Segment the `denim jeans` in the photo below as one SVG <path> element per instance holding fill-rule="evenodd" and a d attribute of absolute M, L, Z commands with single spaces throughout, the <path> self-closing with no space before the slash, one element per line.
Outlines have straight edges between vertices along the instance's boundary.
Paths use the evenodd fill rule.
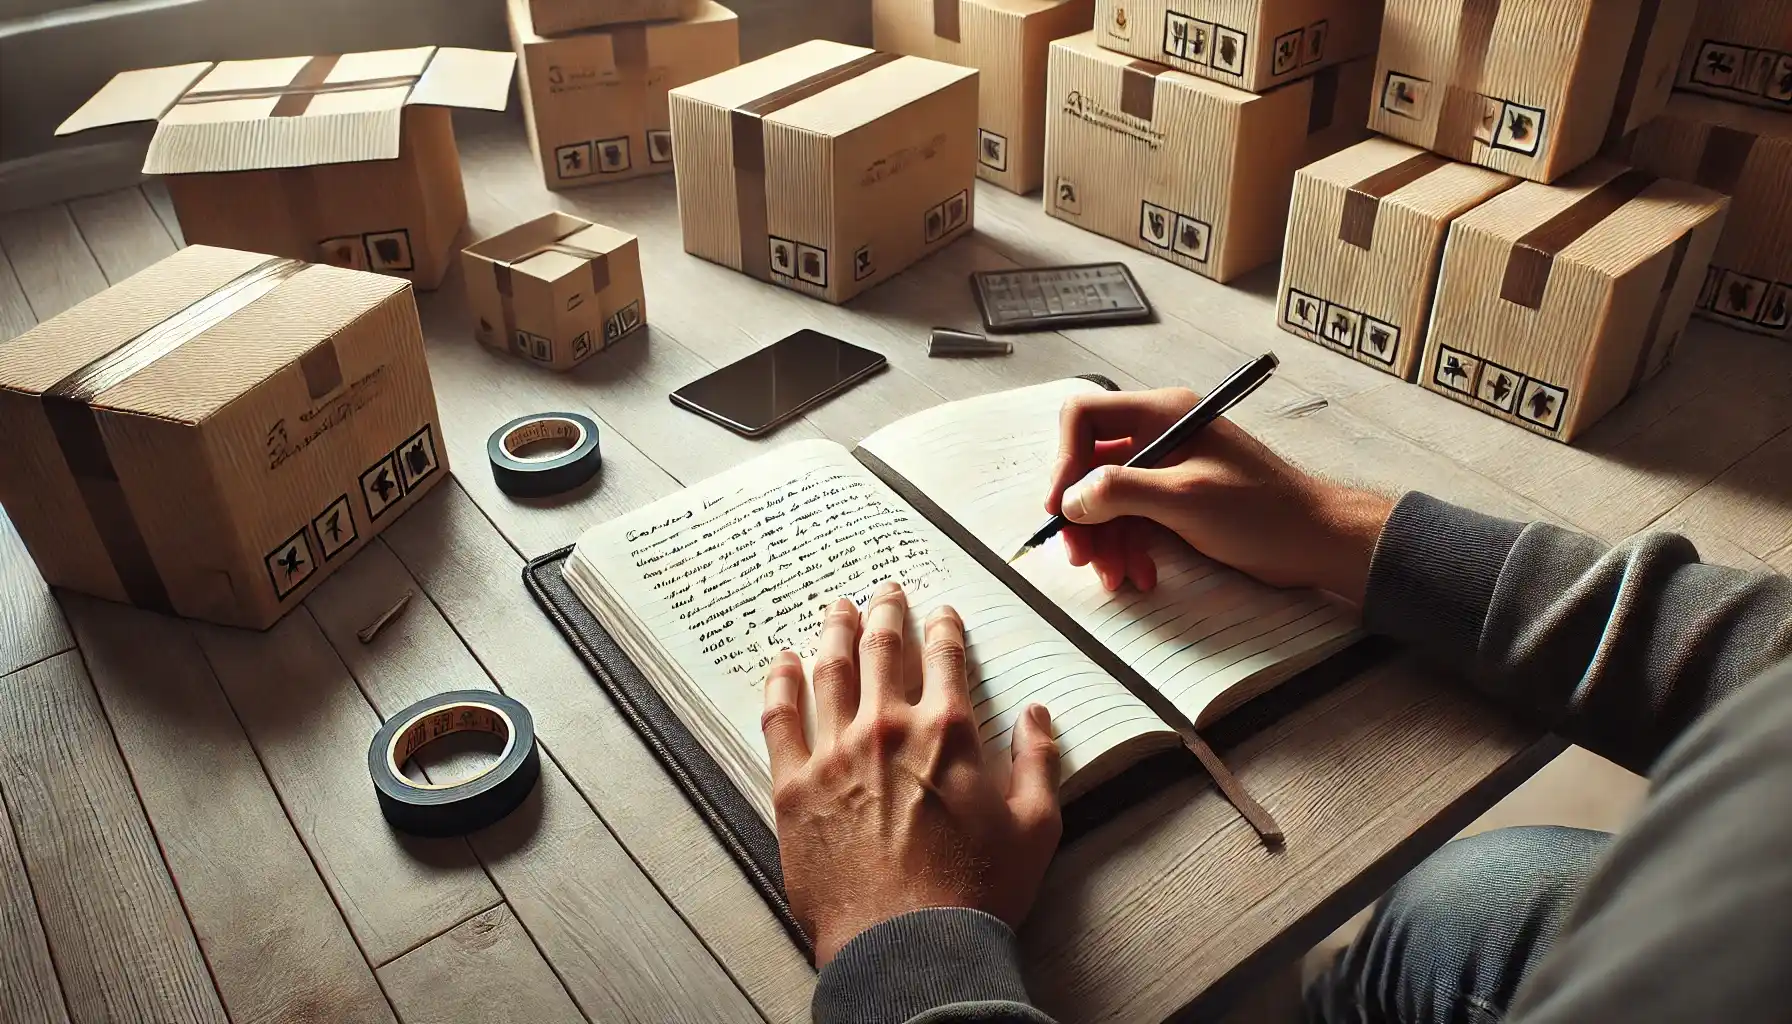
<path fill-rule="evenodd" d="M 1607 833 L 1551 826 L 1500 829 L 1449 843 L 1396 884 L 1379 902 L 1367 928 L 1306 991 L 1306 1013 L 1311 1024 L 1499 1024 L 1522 980 L 1548 952 L 1573 903 L 1611 839 Z"/>

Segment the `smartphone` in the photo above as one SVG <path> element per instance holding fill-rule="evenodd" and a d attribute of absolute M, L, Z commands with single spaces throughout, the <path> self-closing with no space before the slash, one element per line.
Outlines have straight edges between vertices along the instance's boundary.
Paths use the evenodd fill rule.
<path fill-rule="evenodd" d="M 888 363 L 881 354 L 806 328 L 671 393 L 672 402 L 748 437 L 759 437 L 817 404 L 882 370 Z"/>

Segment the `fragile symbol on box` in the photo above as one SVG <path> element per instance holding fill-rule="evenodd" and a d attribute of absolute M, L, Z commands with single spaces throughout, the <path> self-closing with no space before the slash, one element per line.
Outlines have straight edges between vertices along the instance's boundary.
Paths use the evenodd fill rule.
<path fill-rule="evenodd" d="M 1400 329 L 1392 325 L 1366 316 L 1359 351 L 1378 361 L 1390 366 L 1394 364 L 1398 351 Z"/>
<path fill-rule="evenodd" d="M 799 243 L 797 247 L 797 275 L 800 280 L 823 288 L 827 288 L 827 253 L 825 249 Z"/>
<path fill-rule="evenodd" d="M 1142 200 L 1141 209 L 1140 237 L 1158 248 L 1170 248 L 1173 222 L 1171 211 Z"/>
<path fill-rule="evenodd" d="M 1304 32 L 1304 49 L 1302 61 L 1303 65 L 1315 63 L 1323 59 L 1326 39 L 1329 31 L 1329 21 L 1322 20 L 1306 28 Z"/>
<path fill-rule="evenodd" d="M 368 266 L 367 254 L 363 238 L 358 236 L 327 239 L 317 244 L 321 262 L 334 266 L 356 270 L 366 270 Z"/>
<path fill-rule="evenodd" d="M 796 277 L 796 243 L 776 236 L 770 236 L 769 241 L 771 272 L 777 275 L 788 277 Z"/>
<path fill-rule="evenodd" d="M 395 452 L 403 479 L 405 493 L 413 492 L 421 482 L 436 471 L 439 467 L 432 426 L 426 424 L 402 444 Z"/>
<path fill-rule="evenodd" d="M 1329 342 L 1345 350 L 1353 350 L 1357 347 L 1362 315 L 1354 311 L 1328 302 L 1322 321 L 1321 335 Z"/>
<path fill-rule="evenodd" d="M 271 582 L 278 598 L 283 600 L 306 582 L 316 572 L 316 563 L 313 556 L 307 530 L 303 528 L 279 545 L 265 556 L 265 562 Z"/>
<path fill-rule="evenodd" d="M 1383 110 L 1393 114 L 1415 120 L 1424 120 L 1426 104 L 1430 83 L 1426 80 L 1393 72 L 1389 72 L 1383 88 L 1380 103 Z"/>
<path fill-rule="evenodd" d="M 1113 14 L 1110 24 L 1110 30 L 1117 39 L 1130 40 L 1131 36 L 1131 20 L 1123 3 L 1114 3 L 1113 8 Z"/>
<path fill-rule="evenodd" d="M 556 166 L 558 176 L 563 179 L 586 177 L 595 172 L 592 162 L 592 143 L 582 142 L 560 147 L 556 151 Z"/>
<path fill-rule="evenodd" d="M 646 132 L 647 149 L 650 162 L 656 164 L 672 162 L 673 157 L 673 150 L 670 129 L 651 129 Z"/>
<path fill-rule="evenodd" d="M 1518 374 L 1492 363 L 1484 363 L 1484 368 L 1476 390 L 1476 397 L 1485 403 L 1507 413 L 1513 412 L 1520 391 L 1522 379 Z"/>
<path fill-rule="evenodd" d="M 1069 179 L 1061 177 L 1056 182 L 1053 193 L 1053 200 L 1056 208 L 1072 215 L 1080 215 L 1080 189 L 1074 182 Z"/>
<path fill-rule="evenodd" d="M 1285 318 L 1288 323 L 1300 329 L 1316 335 L 1319 333 L 1323 309 L 1323 304 L 1318 298 L 1291 288 L 1289 294 L 1285 311 Z"/>
<path fill-rule="evenodd" d="M 1567 396 L 1565 391 L 1533 379 L 1526 379 L 1518 410 L 1518 414 L 1521 418 L 1551 431 L 1556 430 L 1560 424 Z"/>
<path fill-rule="evenodd" d="M 370 521 L 375 521 L 401 500 L 404 494 L 403 478 L 398 468 L 394 453 L 387 453 L 360 475 L 360 486 Z"/>
<path fill-rule="evenodd" d="M 1175 252 L 1201 263 L 1207 262 L 1210 250 L 1210 241 L 1211 229 L 1209 225 L 1194 218 L 1179 214 L 1176 219 L 1176 232 L 1172 246 Z"/>
<path fill-rule="evenodd" d="M 407 272 L 414 269 L 409 230 L 400 229 L 394 231 L 370 233 L 363 237 L 369 258 L 369 269 L 384 272 Z"/>
<path fill-rule="evenodd" d="M 639 326 L 641 322 L 640 309 L 640 302 L 636 300 L 623 307 L 606 320 L 605 329 L 605 342 L 606 346 L 622 337 Z"/>
<path fill-rule="evenodd" d="M 599 140 L 594 143 L 599 169 L 603 173 L 617 173 L 631 169 L 631 163 L 628 137 L 624 136 L 609 139 Z"/>
<path fill-rule="evenodd" d="M 1540 147 L 1544 129 L 1545 111 L 1505 100 L 1492 144 L 1495 148 L 1507 150 L 1526 155 L 1535 155 Z"/>
<path fill-rule="evenodd" d="M 329 560 L 353 544 L 359 538 L 348 496 L 344 493 L 328 505 L 312 522 L 325 561 Z"/>
<path fill-rule="evenodd" d="M 1304 47 L 1304 30 L 1297 29 L 1276 38 L 1273 47 L 1274 57 L 1272 71 L 1273 75 L 1283 75 L 1298 68 Z"/>
<path fill-rule="evenodd" d="M 1007 167 L 1007 141 L 1004 136 L 985 129 L 979 129 L 979 163 L 996 171 L 1005 171 Z"/>
<path fill-rule="evenodd" d="M 1438 358 L 1434 374 L 1434 381 L 1445 388 L 1463 394 L 1473 396 L 1480 366 L 1480 360 L 1466 354 L 1440 345 Z"/>
<path fill-rule="evenodd" d="M 1212 49 L 1212 68 L 1229 74 L 1243 76 L 1246 59 L 1247 37 L 1245 33 L 1219 25 L 1215 25 Z"/>
<path fill-rule="evenodd" d="M 592 353 L 591 331 L 585 331 L 577 335 L 572 341 L 572 357 L 574 361 L 581 361 Z"/>
<path fill-rule="evenodd" d="M 552 342 L 550 338 L 518 329 L 515 335 L 514 346 L 518 355 L 540 362 L 550 362 L 552 358 Z"/>
<path fill-rule="evenodd" d="M 875 274 L 875 268 L 870 245 L 866 244 L 854 252 L 854 281 L 863 280 Z"/>
<path fill-rule="evenodd" d="M 1209 65 L 1212 61 L 1212 38 L 1215 26 L 1211 23 L 1196 20 L 1174 12 L 1167 11 L 1165 16 L 1163 52 L 1169 55 L 1198 65 Z"/>

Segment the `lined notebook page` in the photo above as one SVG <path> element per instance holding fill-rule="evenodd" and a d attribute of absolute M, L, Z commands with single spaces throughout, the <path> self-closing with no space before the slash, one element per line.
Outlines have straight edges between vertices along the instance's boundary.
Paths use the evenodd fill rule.
<path fill-rule="evenodd" d="M 1200 725 L 1315 661 L 1353 636 L 1357 625 L 1354 613 L 1341 603 L 1315 592 L 1275 590 L 1207 559 L 1166 532 L 1152 544 L 1160 583 L 1147 595 L 1128 585 L 1116 594 L 1105 591 L 1092 569 L 1071 567 L 1059 540 L 1044 546 L 1016 563 L 1016 570 Z M 1075 378 L 943 405 L 910 417 L 868 438 L 862 445 L 909 481 L 1004 559 L 1045 521 L 1043 503 L 1058 445 L 1059 410 L 1074 394 L 1102 390 L 1092 382 Z"/>
<path fill-rule="evenodd" d="M 587 532 L 567 564 L 567 579 L 639 665 L 657 665 L 653 679 L 686 723 L 770 822 L 769 765 L 760 728 L 764 671 L 780 650 L 790 648 L 812 664 L 826 607 L 843 595 L 863 605 L 878 584 L 894 578 L 909 592 L 911 605 L 911 687 L 919 692 L 919 625 L 941 603 L 955 607 L 966 622 L 973 700 L 982 738 L 993 765 L 1007 765 L 1012 726 L 1027 703 L 1045 703 L 1052 711 L 1067 781 L 1106 752 L 1149 736 L 1175 743 L 1158 718 L 835 443 L 800 442 Z"/>

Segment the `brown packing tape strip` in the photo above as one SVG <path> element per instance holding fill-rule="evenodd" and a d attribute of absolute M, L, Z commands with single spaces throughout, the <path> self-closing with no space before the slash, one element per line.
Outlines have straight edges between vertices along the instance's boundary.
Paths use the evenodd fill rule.
<path fill-rule="evenodd" d="M 1733 193 L 1751 156 L 1758 137 L 1751 133 L 1719 125 L 1711 125 L 1694 179 L 1696 184 L 1725 193 Z"/>
<path fill-rule="evenodd" d="M 763 117 L 901 58 L 898 54 L 874 50 L 851 61 L 816 74 L 754 100 L 738 105 L 729 112 L 737 200 L 742 272 L 764 280 L 770 280 L 769 230 L 767 218 L 765 153 Z"/>
<path fill-rule="evenodd" d="M 933 34 L 939 38 L 954 42 L 961 42 L 960 0 L 933 0 L 932 11 Z"/>
<path fill-rule="evenodd" d="M 649 67 L 649 57 L 645 24 L 631 24 L 617 27 L 610 31 L 613 64 L 619 76 L 645 75 Z"/>
<path fill-rule="evenodd" d="M 142 608 L 173 614 L 172 601 L 122 487 L 92 403 L 108 391 L 251 304 L 308 265 L 298 260 L 270 258 L 162 319 L 158 323 L 81 366 L 47 388 L 41 396 L 45 413 L 89 516 L 129 600 Z"/>
<path fill-rule="evenodd" d="M 300 359 L 300 367 L 307 386 L 308 395 L 313 402 L 321 401 L 342 385 L 343 377 L 340 362 L 333 339 L 327 339 Z"/>
<path fill-rule="evenodd" d="M 357 81 L 320 84 L 316 86 L 296 89 L 292 86 L 276 86 L 244 89 L 195 92 L 184 95 L 175 105 L 186 105 L 295 96 L 314 97 L 312 96 L 414 86 L 422 76 L 413 74 Z M 299 116 L 293 113 L 274 113 L 269 116 Z"/>
<path fill-rule="evenodd" d="M 1428 152 L 1422 152 L 1366 177 L 1349 187 L 1345 195 L 1339 234 L 1340 240 L 1364 250 L 1371 250 L 1380 202 L 1394 192 L 1451 163 L 1447 158 Z"/>
<path fill-rule="evenodd" d="M 494 261 L 494 278 L 500 298 L 504 331 L 503 348 L 513 348 L 515 336 L 518 330 L 514 300 L 514 266 L 534 257 L 549 252 L 556 252 L 586 260 L 590 269 L 593 302 L 610 284 L 607 254 L 577 246 L 566 244 L 563 240 L 588 229 L 586 225 L 582 225 L 558 238 L 555 242 L 539 246 L 511 259 Z"/>
<path fill-rule="evenodd" d="M 1640 385 L 1657 349 L 1661 346 L 1659 335 L 1668 304 L 1682 274 L 1692 239 L 1693 232 L 1689 230 L 1681 235 L 1674 244 L 1663 286 L 1658 296 L 1648 323 L 1626 393 L 1633 392 Z"/>
<path fill-rule="evenodd" d="M 1152 120 L 1154 113 L 1155 94 L 1158 77 L 1172 69 L 1167 66 L 1146 60 L 1134 60 L 1123 67 L 1120 107 L 1123 113 L 1147 122 Z"/>
<path fill-rule="evenodd" d="M 1241 782 L 1204 740 L 1187 717 L 1125 661 L 1083 629 L 1068 613 L 1040 592 L 1016 570 L 899 473 L 864 448 L 854 448 L 853 455 L 903 499 L 995 577 L 1100 668 L 1111 675 L 1175 731 L 1224 796 L 1241 814 L 1267 845 L 1281 845 L 1285 834 L 1271 814 L 1249 794 Z"/>
<path fill-rule="evenodd" d="M 1634 102 L 1648 48 L 1659 13 L 1660 0 L 1641 0 L 1636 23 L 1620 78 L 1614 106 L 1605 137 L 1607 144 L 1615 143 L 1624 135 Z"/>
<path fill-rule="evenodd" d="M 1459 160 L 1470 160 L 1473 154 L 1474 133 L 1482 117 L 1483 103 L 1480 85 L 1500 6 L 1500 0 L 1462 0 L 1455 48 L 1456 60 L 1449 82 L 1445 85 L 1443 102 L 1431 150 Z"/>
<path fill-rule="evenodd" d="M 1515 243 L 1507 261 L 1501 288 L 1502 298 L 1534 310 L 1540 309 L 1556 255 L 1639 195 L 1658 179 L 1652 175 L 1632 169 L 1621 173 L 1523 236 Z"/>
<path fill-rule="evenodd" d="M 1335 124 L 1340 82 L 1341 66 L 1331 65 L 1312 75 L 1312 91 L 1310 99 L 1307 133 L 1310 136 L 1331 128 Z"/>

